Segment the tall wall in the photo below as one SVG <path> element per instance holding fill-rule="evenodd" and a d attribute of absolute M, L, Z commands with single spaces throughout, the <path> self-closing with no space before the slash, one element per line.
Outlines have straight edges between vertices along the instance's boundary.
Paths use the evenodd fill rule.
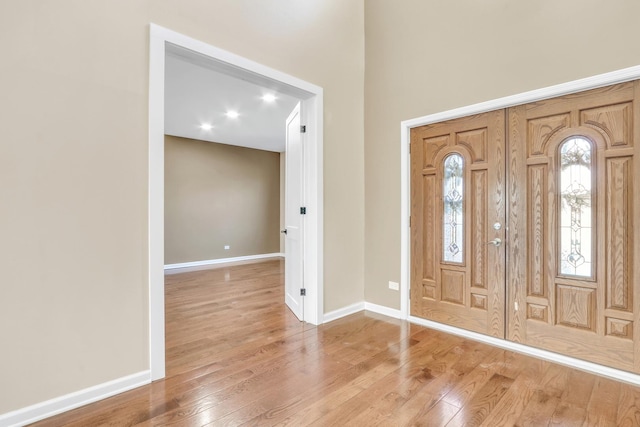
<path fill-rule="evenodd" d="M 400 121 L 409 119 L 640 64 L 640 50 L 635 47 L 635 41 L 640 39 L 640 27 L 636 24 L 640 11 L 640 2 L 633 0 L 608 1 L 600 0 L 549 0 L 527 1 L 497 0 L 482 1 L 470 0 L 439 1 L 429 0 L 365 0 L 366 65 L 365 89 L 365 301 L 396 308 L 400 307 L 399 292 L 388 289 L 388 280 L 400 280 Z"/>
<path fill-rule="evenodd" d="M 0 170 L 0 271 L 0 335 L 2 339 L 2 362 L 0 366 L 0 414 L 148 369 L 148 312 L 147 221 L 149 23 L 152 22 L 316 84 L 325 90 L 324 166 L 325 234 L 325 311 L 363 300 L 364 228 L 363 92 L 364 88 L 364 6 L 362 1 L 324 0 L 187 0 L 179 1 L 159 0 L 4 0 L 0 2 Z"/>
<path fill-rule="evenodd" d="M 176 137 L 166 135 L 165 143 L 165 264 L 170 264 L 280 252 L 280 154 L 272 152 Z"/>

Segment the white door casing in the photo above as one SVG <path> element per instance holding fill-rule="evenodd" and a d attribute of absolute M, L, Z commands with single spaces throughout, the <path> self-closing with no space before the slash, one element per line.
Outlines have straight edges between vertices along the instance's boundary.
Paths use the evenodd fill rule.
<path fill-rule="evenodd" d="M 184 48 L 218 63 L 220 68 L 237 77 L 247 79 L 257 84 L 273 86 L 301 100 L 303 120 L 307 127 L 303 156 L 304 190 L 307 212 L 302 243 L 302 256 L 305 260 L 304 281 L 307 292 L 304 301 L 305 321 L 315 325 L 323 323 L 323 156 L 323 89 L 311 83 L 155 24 L 150 23 L 149 65 L 149 182 L 148 198 L 149 324 L 149 363 L 151 381 L 165 377 L 164 308 L 164 91 L 166 45 L 170 44 Z"/>
<path fill-rule="evenodd" d="M 292 111 L 286 121 L 286 148 L 285 171 L 285 227 L 283 231 L 285 235 L 285 302 L 298 319 L 304 320 L 304 307 L 300 289 L 304 288 L 303 277 L 303 266 L 304 260 L 302 255 L 303 241 L 303 227 L 304 217 L 299 210 L 303 205 L 303 153 L 302 134 L 300 129 L 301 123 L 301 107 L 299 102 Z"/>

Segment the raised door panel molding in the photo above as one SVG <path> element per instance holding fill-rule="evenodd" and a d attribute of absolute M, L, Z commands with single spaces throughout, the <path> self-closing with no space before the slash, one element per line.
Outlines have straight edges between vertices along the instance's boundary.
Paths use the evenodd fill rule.
<path fill-rule="evenodd" d="M 423 278 L 433 282 L 435 286 L 437 272 L 436 267 L 436 252 L 431 250 L 428 245 L 432 243 L 426 240 L 421 243 L 426 247 L 422 250 L 424 255 L 423 262 Z M 423 219 L 423 231 L 425 235 L 436 236 L 436 223 L 437 225 L 435 204 L 431 203 L 424 206 L 423 210 L 424 214 Z M 436 183 L 436 178 L 435 174 L 423 176 L 423 200 L 435 200 L 437 196 Z"/>
<path fill-rule="evenodd" d="M 488 132 L 486 128 L 469 131 L 456 133 L 456 145 L 464 146 L 468 150 L 471 155 L 471 159 L 472 163 L 484 163 L 487 159 L 487 148 Z"/>
<path fill-rule="evenodd" d="M 633 214 L 632 196 L 633 160 L 629 157 L 607 158 L 606 175 L 606 269 L 607 274 L 606 282 L 607 308 L 628 311 L 633 310 L 633 290 L 630 277 L 633 277 L 632 246 L 633 239 L 631 234 Z"/>
<path fill-rule="evenodd" d="M 443 268 L 441 275 L 441 299 L 448 302 L 463 305 L 465 305 L 465 273 L 462 271 L 458 271 L 444 270 Z"/>
<path fill-rule="evenodd" d="M 569 327 L 595 331 L 596 323 L 596 289 L 582 288 L 573 286 L 557 285 L 556 290 L 556 322 L 561 325 Z"/>
<path fill-rule="evenodd" d="M 529 146 L 529 156 L 547 156 L 547 145 L 550 139 L 559 131 L 566 128 L 570 125 L 570 114 L 566 113 L 564 114 L 536 119 L 527 120 L 528 128 L 528 134 L 527 139 L 532 142 Z"/>
<path fill-rule="evenodd" d="M 436 168 L 435 160 L 439 152 L 447 146 L 449 145 L 450 135 L 442 135 L 440 136 L 432 137 L 423 139 L 423 150 L 424 154 L 423 163 L 423 169 Z"/>
<path fill-rule="evenodd" d="M 488 174 L 486 170 L 471 171 L 471 196 L 470 205 L 471 226 L 469 231 L 470 235 L 470 242 L 471 250 L 470 254 L 471 262 L 470 270 L 471 276 L 471 286 L 481 288 L 486 288 L 487 284 L 487 250 L 489 250 L 486 243 L 488 241 L 487 230 L 488 225 L 487 216 L 487 184 Z"/>
<path fill-rule="evenodd" d="M 629 102 L 624 103 L 611 106 L 595 108 L 581 111 L 581 124 L 592 127 L 606 135 L 607 145 L 607 149 L 628 147 L 633 145 L 633 104 Z"/>
<path fill-rule="evenodd" d="M 548 256 L 546 245 L 545 230 L 548 224 L 546 203 L 548 192 L 547 180 L 548 170 L 547 165 L 537 165 L 528 167 L 528 181 L 529 193 L 528 200 L 529 206 L 533 207 L 528 218 L 528 232 L 529 248 L 528 265 L 529 273 L 528 278 L 527 295 L 531 296 L 548 297 L 548 292 L 546 279 L 547 271 L 546 267 Z"/>

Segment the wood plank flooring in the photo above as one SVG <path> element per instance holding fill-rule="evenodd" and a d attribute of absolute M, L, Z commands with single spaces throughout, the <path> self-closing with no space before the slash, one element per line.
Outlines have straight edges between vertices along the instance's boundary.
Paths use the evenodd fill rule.
<path fill-rule="evenodd" d="M 318 327 L 300 323 L 283 304 L 283 262 L 279 259 L 166 276 L 166 320 L 167 378 L 148 385 L 40 422 L 35 426 L 149 426 L 164 425 L 187 426 L 234 426 L 238 425 L 293 426 L 640 426 L 640 389 L 629 385 L 368 312 L 361 312 Z"/>

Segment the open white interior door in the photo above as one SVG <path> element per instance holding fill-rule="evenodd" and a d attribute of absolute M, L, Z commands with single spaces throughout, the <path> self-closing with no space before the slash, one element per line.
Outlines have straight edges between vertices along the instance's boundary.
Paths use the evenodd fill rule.
<path fill-rule="evenodd" d="M 285 173 L 285 227 L 283 231 L 285 235 L 285 301 L 287 305 L 300 320 L 304 320 L 303 300 L 301 289 L 304 289 L 303 274 L 302 238 L 303 216 L 301 212 L 303 205 L 302 191 L 303 187 L 303 154 L 300 112 L 300 103 L 298 103 L 289 116 L 286 122 L 286 150 Z"/>

